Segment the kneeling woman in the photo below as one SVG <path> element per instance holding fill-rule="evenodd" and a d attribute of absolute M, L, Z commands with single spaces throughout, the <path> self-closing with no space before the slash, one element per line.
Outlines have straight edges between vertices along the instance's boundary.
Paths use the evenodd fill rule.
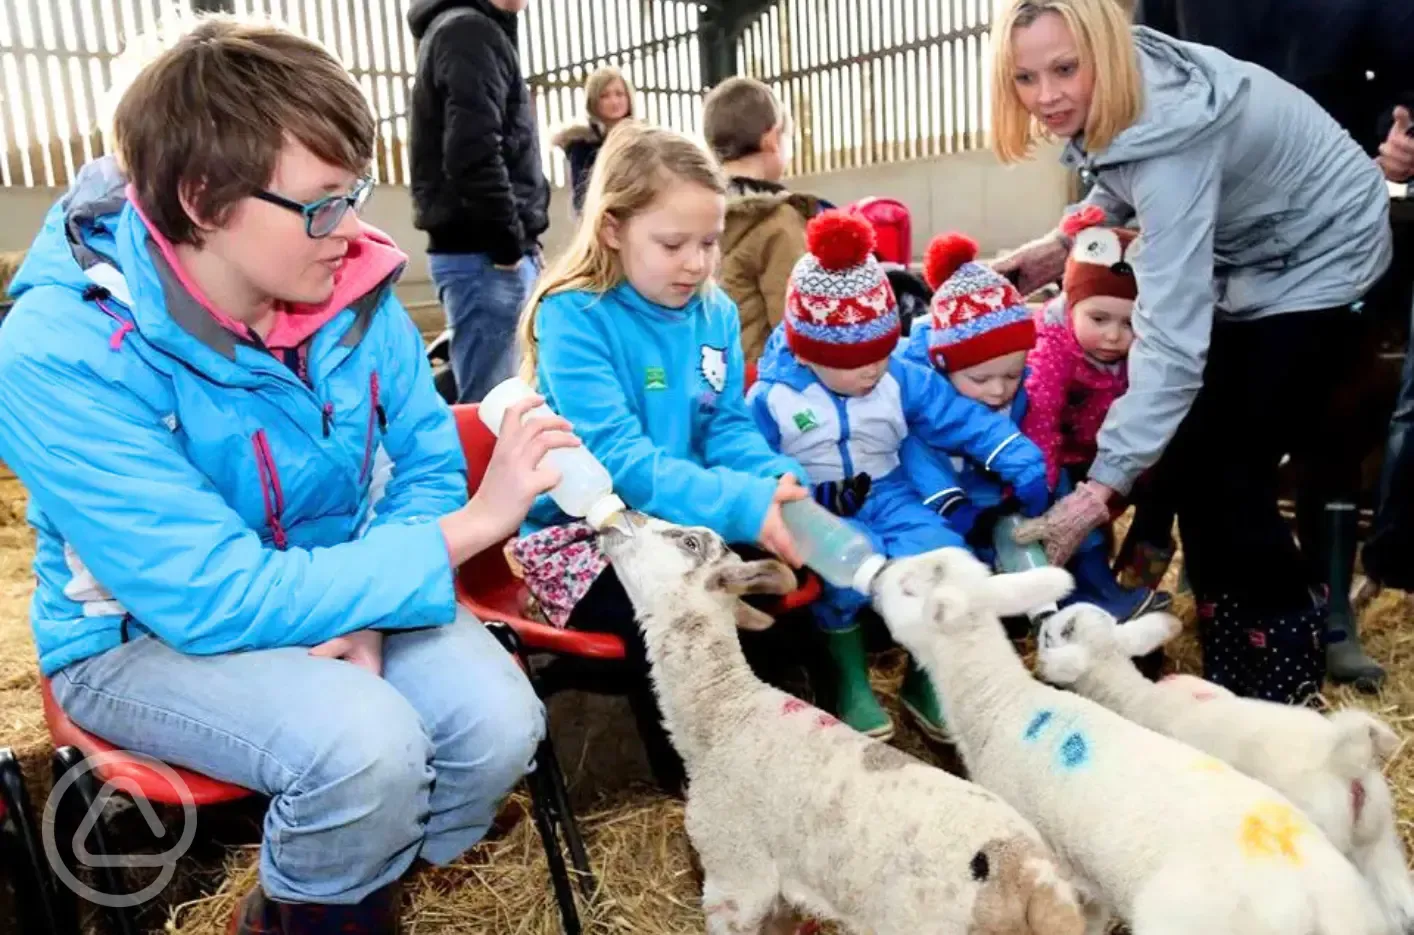
<path fill-rule="evenodd" d="M 1008 0 L 994 26 L 993 101 L 994 148 L 1006 163 L 1023 159 L 1039 134 L 1067 141 L 1062 161 L 1096 183 L 1088 201 L 1103 209 L 1111 224 L 1138 222 L 1139 244 L 1125 253 L 1139 281 L 1127 392 L 1108 410 L 1088 478 L 1031 530 L 1059 561 L 1109 515 L 1110 503 L 1163 455 L 1174 484 L 1187 569 L 1204 618 L 1204 675 L 1239 693 L 1282 701 L 1304 701 L 1320 689 L 1325 663 L 1326 607 L 1277 508 L 1280 459 L 1303 446 L 1308 423 L 1322 412 L 1356 357 L 1362 299 L 1391 262 L 1386 182 L 1375 164 L 1315 101 L 1267 71 L 1209 48 L 1130 26 L 1114 0 Z M 996 264 L 1001 271 L 1016 271 L 1023 291 L 1059 275 L 1067 253 L 1059 232 Z M 1351 639 L 1353 634 L 1332 628 L 1331 640 Z"/>
<path fill-rule="evenodd" d="M 435 393 L 418 332 L 390 289 L 407 258 L 356 216 L 368 193 L 375 124 L 358 87 L 324 49 L 284 31 L 210 19 L 139 74 L 115 113 L 119 158 L 90 163 L 48 218 L 12 288 L 19 299 L 0 336 L 0 455 L 29 489 L 38 550 L 32 620 L 42 670 L 73 721 L 113 743 L 268 795 L 258 890 L 242 905 L 239 931 L 391 932 L 397 909 L 397 882 L 415 859 L 449 862 L 484 836 L 500 800 L 525 772 L 544 731 L 543 709 L 522 674 L 479 622 L 455 610 L 455 566 L 516 530 L 534 497 L 556 480 L 534 469 L 547 448 L 576 444 L 563 422 L 544 420 L 505 432 L 480 493 L 467 503 L 465 466 L 451 414 Z M 376 495 L 371 484 L 377 462 L 391 462 L 391 475 Z"/>

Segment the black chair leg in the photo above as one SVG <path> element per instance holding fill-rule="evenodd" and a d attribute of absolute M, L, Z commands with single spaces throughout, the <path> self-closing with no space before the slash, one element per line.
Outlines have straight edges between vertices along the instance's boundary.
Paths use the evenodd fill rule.
<path fill-rule="evenodd" d="M 569 800 L 564 774 L 557 757 L 551 740 L 548 736 L 540 745 L 537 754 L 537 770 L 543 770 L 545 784 L 550 794 L 555 819 L 560 828 L 573 865 L 579 878 L 581 889 L 586 900 L 592 900 L 597 890 L 597 882 L 593 874 L 584 842 L 573 810 Z"/>
<path fill-rule="evenodd" d="M 582 929 L 568 872 L 558 839 L 552 814 L 553 793 L 548 789 L 542 766 L 538 766 L 527 778 L 531 793 L 532 813 L 545 851 L 555 897 L 560 910 L 565 935 L 581 935 Z"/>
<path fill-rule="evenodd" d="M 63 747 L 55 752 L 52 762 L 56 787 L 71 770 L 80 770 L 54 805 L 55 839 L 61 862 L 76 879 L 78 875 L 78 864 L 74 846 L 78 832 L 89 816 L 94 816 L 85 844 L 85 849 L 97 859 L 98 881 L 103 892 L 116 897 L 126 890 L 116 868 L 106 858 L 110 854 L 98 799 L 99 789 L 91 772 L 83 769 L 83 756 L 75 747 Z M 107 906 L 107 915 L 115 935 L 141 935 L 133 908 L 124 906 Z"/>
<path fill-rule="evenodd" d="M 537 750 L 535 768 L 527 778 L 532 804 L 532 813 L 545 850 L 555 896 L 559 906 L 566 935 L 580 935 L 582 929 L 560 842 L 558 829 L 564 829 L 565 839 L 587 900 L 594 896 L 595 883 L 589 868 L 587 853 L 569 802 L 563 776 L 549 733 L 547 719 L 547 731 Z M 517 662 L 541 697 L 540 686 L 523 653 L 523 646 L 515 630 L 505 623 L 493 622 L 486 625 Z"/>
<path fill-rule="evenodd" d="M 13 829 L 14 855 L 8 862 L 12 870 L 16 900 L 16 910 L 23 933 L 55 933 L 59 935 L 77 935 L 77 924 L 64 918 L 55 880 L 44 850 L 32 805 L 19 765 L 10 749 L 0 750 L 0 796 L 9 825 Z"/>

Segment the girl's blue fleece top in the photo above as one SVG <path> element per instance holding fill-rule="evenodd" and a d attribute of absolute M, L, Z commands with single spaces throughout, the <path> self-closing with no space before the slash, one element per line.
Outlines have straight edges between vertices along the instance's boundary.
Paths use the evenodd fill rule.
<path fill-rule="evenodd" d="M 746 407 L 739 318 L 735 304 L 715 286 L 679 310 L 651 303 L 625 282 L 604 293 L 565 291 L 542 300 L 535 323 L 539 352 L 537 383 L 549 406 L 572 423 L 575 432 L 612 476 L 616 493 L 632 508 L 674 523 L 708 527 L 733 544 L 755 542 L 781 476 L 789 473 L 808 483 L 804 470 L 793 460 L 773 452 Z M 548 497 L 542 497 L 531 511 L 526 531 L 569 521 Z"/>

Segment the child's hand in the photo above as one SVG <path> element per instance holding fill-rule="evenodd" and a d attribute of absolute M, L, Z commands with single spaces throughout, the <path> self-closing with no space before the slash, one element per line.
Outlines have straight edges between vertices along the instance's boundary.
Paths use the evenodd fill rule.
<path fill-rule="evenodd" d="M 792 567 L 799 568 L 804 564 L 797 547 L 784 521 L 780 504 L 808 498 L 808 493 L 792 474 L 781 476 L 771 504 L 758 534 L 758 542 L 762 547 L 776 555 Z"/>
<path fill-rule="evenodd" d="M 952 529 L 965 539 L 972 530 L 980 515 L 981 511 L 971 499 L 963 497 L 949 502 L 947 506 L 940 514 Z"/>
<path fill-rule="evenodd" d="M 1029 517 L 1037 517 L 1045 513 L 1050 504 L 1051 494 L 1050 488 L 1047 483 L 1045 474 L 1042 473 L 1034 477 L 1014 485 L 1014 494 L 1021 506 L 1023 514 Z"/>
<path fill-rule="evenodd" d="M 831 481 L 817 485 L 813 488 L 814 500 L 838 516 L 847 517 L 856 515 L 862 507 L 872 486 L 872 478 L 867 474 L 862 473 L 839 482 Z"/>

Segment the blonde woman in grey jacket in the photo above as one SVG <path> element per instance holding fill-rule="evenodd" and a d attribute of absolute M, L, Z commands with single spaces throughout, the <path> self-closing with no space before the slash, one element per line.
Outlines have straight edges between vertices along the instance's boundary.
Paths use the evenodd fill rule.
<path fill-rule="evenodd" d="M 1085 482 L 1017 535 L 1045 542 L 1052 560 L 1061 563 L 1167 449 L 1165 471 L 1178 476 L 1178 515 L 1188 574 L 1200 607 L 1205 676 L 1240 694 L 1288 702 L 1304 702 L 1320 689 L 1325 667 L 1326 607 L 1277 508 L 1277 469 L 1351 365 L 1362 299 L 1392 260 L 1387 191 L 1381 172 L 1344 130 L 1307 95 L 1256 65 L 1128 23 L 1114 0 L 1010 0 L 994 25 L 993 144 L 1003 162 L 1019 162 L 1043 136 L 1065 141 L 1063 162 L 1095 184 L 1086 201 L 1103 208 L 1112 224 L 1136 222 L 1141 236 L 1125 256 L 1095 259 L 1132 264 L 1139 283 L 1129 364 L 1130 391 L 1111 408 L 1099 437 L 1099 452 Z M 1023 292 L 1058 276 L 1071 245 L 1058 230 L 996 262 L 999 269 L 1018 276 Z"/>

